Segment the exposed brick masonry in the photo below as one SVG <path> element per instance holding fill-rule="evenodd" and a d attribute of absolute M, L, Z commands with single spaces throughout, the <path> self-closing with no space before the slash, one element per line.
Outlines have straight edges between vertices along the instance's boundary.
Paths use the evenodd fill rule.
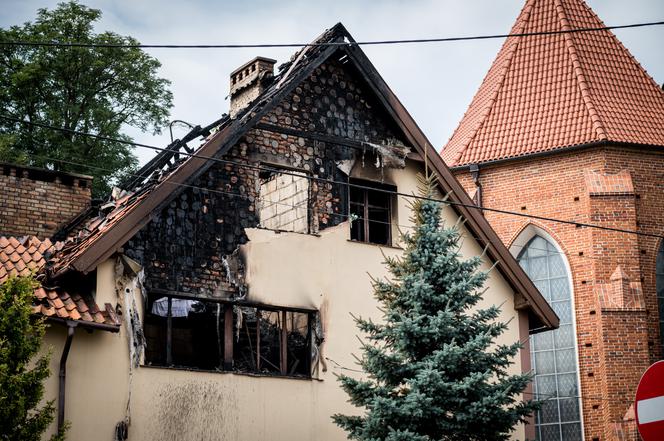
<path fill-rule="evenodd" d="M 563 249 L 571 268 L 574 293 L 585 438 L 589 440 L 618 440 L 623 418 L 629 410 L 639 378 L 648 365 L 661 357 L 655 277 L 655 264 L 659 241 L 655 238 L 521 218 L 487 211 L 485 215 L 505 244 L 510 245 L 528 223 L 532 223 L 547 231 Z M 484 206 L 530 214 L 664 235 L 661 213 L 664 206 L 664 155 L 656 152 L 615 147 L 590 149 L 577 152 L 561 153 L 543 158 L 522 159 L 480 169 Z M 471 194 L 476 188 L 467 169 L 455 173 L 466 190 Z"/>
<path fill-rule="evenodd" d="M 88 177 L 0 163 L 0 231 L 0 235 L 11 236 L 19 236 L 34 235 L 40 238 L 49 238 L 63 225 L 72 219 L 89 206 L 91 197 L 91 178 Z"/>

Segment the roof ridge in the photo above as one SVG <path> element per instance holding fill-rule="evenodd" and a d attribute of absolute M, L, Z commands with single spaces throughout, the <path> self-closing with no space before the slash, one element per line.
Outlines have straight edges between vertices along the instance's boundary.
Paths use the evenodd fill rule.
<path fill-rule="evenodd" d="M 568 32 L 562 34 L 571 60 L 574 67 L 574 75 L 577 79 L 582 98 L 591 119 L 593 128 L 600 140 L 608 140 L 607 132 L 594 104 L 591 92 L 591 88 L 586 79 L 583 68 L 577 54 L 572 34 Z M 563 31 L 568 31 L 572 30 L 562 0 L 554 0 L 555 9 L 558 14 L 559 21 Z M 599 17 L 595 16 L 598 20 L 602 23 Z"/>
<path fill-rule="evenodd" d="M 462 156 L 475 138 L 488 119 L 494 108 L 497 97 L 501 90 L 508 73 L 518 47 L 522 39 L 517 37 L 507 37 L 499 52 L 506 48 L 506 59 L 503 64 L 500 80 L 495 87 L 495 91 L 491 94 L 487 108 L 482 113 L 483 115 L 481 120 L 475 127 L 471 136 L 470 135 L 459 150 L 455 153 L 454 162 L 459 161 Z M 531 13 L 533 8 L 533 3 L 537 0 L 528 0 L 517 17 L 517 21 L 510 30 L 510 34 L 520 33 L 525 27 L 531 17 Z M 489 77 L 494 65 L 498 60 L 497 56 L 493 64 L 489 69 L 463 117 L 462 120 L 470 110 L 473 102 L 480 94 L 482 87 Z M 452 140 L 461 126 L 460 123 L 449 138 L 448 143 Z M 507 49 L 508 43 L 512 45 Z"/>
<path fill-rule="evenodd" d="M 664 90 L 647 71 L 631 52 L 611 30 L 607 30 L 603 32 L 605 32 L 609 35 L 614 42 L 617 43 L 623 53 L 626 54 L 637 67 L 640 72 L 655 88 L 660 94 L 664 95 Z M 588 5 L 585 1 L 581 2 L 583 7 L 587 10 L 587 12 L 596 18 L 600 22 L 604 24 L 600 17 Z"/>

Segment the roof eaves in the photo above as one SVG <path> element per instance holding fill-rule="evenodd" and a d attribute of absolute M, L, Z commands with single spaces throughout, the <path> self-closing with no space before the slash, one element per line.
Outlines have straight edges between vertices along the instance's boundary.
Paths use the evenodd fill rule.
<path fill-rule="evenodd" d="M 558 154 L 562 154 L 575 151 L 599 147 L 615 147 L 631 149 L 648 149 L 656 152 L 658 151 L 664 153 L 664 145 L 646 144 L 642 144 L 627 142 L 608 140 L 602 140 L 598 141 L 593 141 L 585 143 L 573 144 L 535 152 L 526 152 L 515 155 L 488 160 L 477 163 L 479 166 L 486 167 L 516 161 L 534 159 Z M 472 163 L 468 162 L 448 167 L 453 171 L 461 171 L 469 168 Z"/>

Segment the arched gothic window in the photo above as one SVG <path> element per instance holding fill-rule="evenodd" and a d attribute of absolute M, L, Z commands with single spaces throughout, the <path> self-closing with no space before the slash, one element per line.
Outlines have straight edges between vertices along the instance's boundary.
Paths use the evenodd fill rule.
<path fill-rule="evenodd" d="M 659 309 L 660 333 L 660 337 L 662 348 L 662 358 L 664 358 L 664 241 L 662 241 L 657 254 L 656 265 L 656 287 Z"/>
<path fill-rule="evenodd" d="M 578 376 L 578 366 L 576 358 L 576 341 L 573 322 L 573 307 L 569 274 L 563 256 L 552 243 L 536 234 L 524 247 L 516 259 L 555 311 L 560 319 L 560 327 L 556 330 L 539 333 L 531 336 L 531 358 L 535 376 L 533 383 L 535 396 L 544 402 L 536 417 L 536 438 L 541 441 L 563 440 L 568 441 L 583 440 L 582 434 Z"/>

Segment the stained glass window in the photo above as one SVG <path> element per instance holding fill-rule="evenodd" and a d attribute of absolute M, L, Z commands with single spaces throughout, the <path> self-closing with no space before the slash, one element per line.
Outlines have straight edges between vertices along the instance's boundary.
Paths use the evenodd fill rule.
<path fill-rule="evenodd" d="M 535 236 L 527 244 L 518 256 L 517 260 L 552 307 L 560 319 L 560 327 L 555 330 L 531 335 L 531 358 L 535 376 L 533 384 L 535 396 L 544 403 L 536 416 L 536 432 L 537 440 L 544 441 L 581 441 L 582 437 L 578 377 L 578 368 L 575 349 L 575 338 L 573 324 L 573 311 L 569 277 L 563 256 L 550 242 L 540 236 Z"/>

